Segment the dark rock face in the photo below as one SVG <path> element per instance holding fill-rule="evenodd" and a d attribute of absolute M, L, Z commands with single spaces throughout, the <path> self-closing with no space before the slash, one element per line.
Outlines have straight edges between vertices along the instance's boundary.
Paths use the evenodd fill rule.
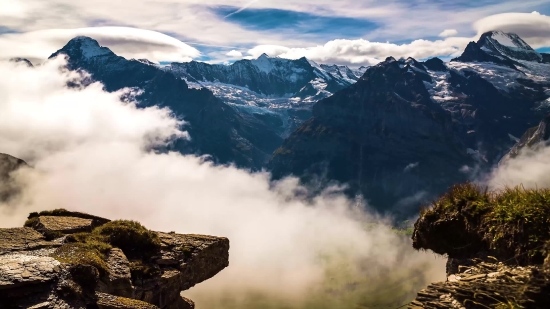
<path fill-rule="evenodd" d="M 351 85 L 351 81 L 355 81 L 359 78 L 347 67 L 343 68 L 328 66 L 324 66 L 325 72 L 316 68 L 305 58 L 291 60 L 279 58 L 271 58 L 265 54 L 254 60 L 240 60 L 228 66 L 224 65 L 214 65 L 194 61 L 187 63 L 172 63 L 168 69 L 176 75 L 190 81 L 203 82 L 201 81 L 216 82 L 245 87 L 256 93 L 271 96 L 280 96 L 303 97 L 315 95 L 315 90 L 310 87 L 313 80 L 320 78 L 327 84 L 326 91 L 333 92 Z"/>
<path fill-rule="evenodd" d="M 438 191 L 462 178 L 458 171 L 460 167 L 471 162 L 463 142 L 457 137 L 451 117 L 437 104 L 432 101 L 423 83 L 431 78 L 421 64 L 410 59 L 405 64 L 389 57 L 385 62 L 370 68 L 356 84 L 316 104 L 313 110 L 313 117 L 290 136 L 275 154 L 270 163 L 276 178 L 289 174 L 304 175 L 307 179 L 326 172 L 326 178 L 350 184 L 351 193 L 359 190 L 376 205 L 393 206 L 403 197 L 411 196 L 420 191 L 431 190 Z"/>
<path fill-rule="evenodd" d="M 550 115 L 547 115 L 541 122 L 538 126 L 528 129 L 521 138 L 508 153 L 502 159 L 499 164 L 503 164 L 513 159 L 518 156 L 521 151 L 528 148 L 536 149 L 536 147 L 545 146 L 547 141 L 550 140 Z"/>
<path fill-rule="evenodd" d="M 423 64 L 428 70 L 446 72 L 444 71 L 448 71 L 448 69 L 442 60 L 436 57 L 434 57 L 424 62 Z"/>
<path fill-rule="evenodd" d="M 141 93 L 136 98 L 141 107 L 153 106 L 168 107 L 178 116 L 189 122 L 189 126 L 185 128 L 191 136 L 191 141 L 178 141 L 173 148 L 185 154 L 211 155 L 215 162 L 224 164 L 233 162 L 242 167 L 258 169 L 268 160 L 269 156 L 281 143 L 281 138 L 259 120 L 252 118 L 243 118 L 231 107 L 218 100 L 208 89 L 189 89 L 185 81 L 176 77 L 171 73 L 163 70 L 158 67 L 135 60 L 127 60 L 116 55 L 106 47 L 100 47 L 96 40 L 85 37 L 77 37 L 50 57 L 55 57 L 61 54 L 67 55 L 69 59 L 68 66 L 70 70 L 85 70 L 91 74 L 93 81 L 98 81 L 104 84 L 106 90 L 111 92 L 126 88 L 140 89 Z"/>
<path fill-rule="evenodd" d="M 32 229 L 26 228 L 0 229 L 0 308 L 18 308 L 71 309 L 75 308 L 126 309 L 138 308 L 149 309 L 159 308 L 174 309 L 191 309 L 195 307 L 193 302 L 180 296 L 180 292 L 214 276 L 228 265 L 229 249 L 229 242 L 227 238 L 198 235 L 189 235 L 158 233 L 161 240 L 160 250 L 147 267 L 156 271 L 144 277 L 134 275 L 131 264 L 136 260 L 129 260 L 120 248 L 111 248 L 105 257 L 105 270 L 100 270 L 84 259 L 70 263 L 59 259 L 55 253 L 74 244 L 67 241 L 69 235 L 48 242 L 42 233 Z M 70 221 L 67 217 L 48 217 L 55 218 L 66 223 Z M 37 221 L 49 221 L 39 216 Z M 98 255 L 92 251 L 97 250 L 89 247 L 90 253 Z M 74 220 L 87 220 L 75 216 Z M 104 218 L 103 222 L 110 221 Z"/>
<path fill-rule="evenodd" d="M 20 168 L 28 166 L 23 160 L 14 157 L 9 155 L 0 153 L 0 201 L 4 201 L 17 194 L 18 190 L 10 178 L 10 174 Z"/>
<path fill-rule="evenodd" d="M 335 180 L 349 185 L 348 193 L 352 196 L 361 193 L 377 208 L 387 210 L 396 205 L 404 213 L 413 214 L 420 203 L 444 192 L 450 185 L 467 179 L 474 166 L 481 172 L 488 170 L 502 158 L 528 128 L 534 126 L 549 111 L 548 96 L 550 85 L 550 66 L 538 61 L 538 54 L 517 36 L 494 32 L 483 36 L 478 43 L 471 42 L 461 57 L 445 63 L 436 57 L 421 63 L 411 58 L 396 60 L 390 57 L 386 61 L 368 69 L 357 83 L 317 103 L 313 109 L 313 117 L 291 134 L 274 154 L 268 165 L 277 179 L 293 173 L 304 181 L 325 184 Z M 407 209 L 406 204 L 414 205 Z"/>

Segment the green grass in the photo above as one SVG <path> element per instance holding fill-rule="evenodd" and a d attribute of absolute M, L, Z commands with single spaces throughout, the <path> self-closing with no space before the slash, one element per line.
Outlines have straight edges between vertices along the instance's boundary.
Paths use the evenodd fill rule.
<path fill-rule="evenodd" d="M 88 265 L 93 266 L 98 269 L 101 275 L 104 275 L 108 273 L 108 267 L 105 261 L 105 253 L 100 252 L 96 247 L 90 244 L 84 243 L 70 243 L 64 245 L 56 250 L 51 256 L 60 262 L 69 264 L 78 265 Z"/>
<path fill-rule="evenodd" d="M 103 239 L 107 243 L 122 250 L 129 258 L 147 258 L 153 255 L 159 251 L 161 244 L 160 239 L 156 233 L 147 229 L 138 222 L 125 220 L 118 220 L 110 222 L 95 229 L 91 232 L 99 239 Z"/>
<path fill-rule="evenodd" d="M 55 251 L 51 256 L 63 263 L 89 265 L 96 267 L 102 275 L 106 274 L 108 270 L 105 260 L 107 254 L 113 247 L 120 248 L 128 258 L 132 260 L 131 267 L 133 276 L 141 278 L 157 275 L 158 271 L 147 265 L 146 260 L 160 251 L 160 240 L 157 234 L 147 229 L 137 222 L 133 221 L 119 220 L 109 222 L 101 226 L 96 228 L 91 232 L 85 232 L 68 235 L 66 241 L 69 243 L 64 245 Z"/>
<path fill-rule="evenodd" d="M 464 220 L 467 228 L 479 234 L 490 250 L 494 250 L 502 256 L 515 258 L 532 262 L 540 263 L 543 258 L 543 245 L 550 240 L 550 189 L 526 189 L 521 186 L 490 192 L 486 188 L 470 183 L 454 186 L 446 193 L 433 203 L 432 207 L 421 210 L 421 217 L 432 222 L 452 218 Z"/>

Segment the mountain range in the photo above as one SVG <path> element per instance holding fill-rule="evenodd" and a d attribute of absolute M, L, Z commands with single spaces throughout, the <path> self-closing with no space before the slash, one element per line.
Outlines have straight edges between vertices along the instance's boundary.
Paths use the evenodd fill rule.
<path fill-rule="evenodd" d="M 470 43 L 461 56 L 447 63 L 435 58 L 422 63 L 411 58 L 397 60 L 390 57 L 383 62 L 368 69 L 357 83 L 315 104 L 312 117 L 295 131 L 274 154 L 268 165 L 277 179 L 290 174 L 301 176 L 303 181 L 326 186 L 335 181 L 348 184 L 348 194 L 362 193 L 378 209 L 407 212 L 408 207 L 416 208 L 419 202 L 425 201 L 443 192 L 452 184 L 465 181 L 494 166 L 518 140 L 528 128 L 535 126 L 549 110 L 550 82 L 550 66 L 547 55 L 538 53 L 516 35 L 496 31 L 486 33 L 476 42 Z"/>
<path fill-rule="evenodd" d="M 141 89 L 136 99 L 142 107 L 156 105 L 170 108 L 187 122 L 191 140 L 178 142 L 169 149 L 186 154 L 207 155 L 217 164 L 233 163 L 242 168 L 257 170 L 268 168 L 276 179 L 294 174 L 312 188 L 321 189 L 335 183 L 346 184 L 346 191 L 350 196 L 362 195 L 380 210 L 405 213 L 415 211 L 419 203 L 440 194 L 451 184 L 469 179 L 495 165 L 530 127 L 537 125 L 550 108 L 550 55 L 536 52 L 517 35 L 494 31 L 483 34 L 477 42 L 471 42 L 460 56 L 446 63 L 436 57 L 426 60 L 388 58 L 377 65 L 354 70 L 344 66 L 318 64 L 305 58 L 290 60 L 261 55 L 258 59 L 237 61 L 230 65 L 214 65 L 195 61 L 161 66 L 144 59 L 124 59 L 89 37 L 76 37 L 51 56 L 67 55 L 69 69 L 87 71 L 92 81 L 101 81 L 108 92 L 128 88 Z"/>

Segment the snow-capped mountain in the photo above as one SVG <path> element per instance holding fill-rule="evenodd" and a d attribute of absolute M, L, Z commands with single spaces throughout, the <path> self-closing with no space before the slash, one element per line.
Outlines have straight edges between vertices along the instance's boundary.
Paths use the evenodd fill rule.
<path fill-rule="evenodd" d="M 242 168 L 261 169 L 273 151 L 281 144 L 282 140 L 268 124 L 271 119 L 267 117 L 242 116 L 231 107 L 217 98 L 207 89 L 191 89 L 184 80 L 146 60 L 128 60 L 113 53 L 109 48 L 100 46 L 98 42 L 88 37 L 76 37 L 67 43 L 63 48 L 52 54 L 50 58 L 62 55 L 68 58 L 68 69 L 88 72 L 90 77 L 90 82 L 97 81 L 102 83 L 106 91 L 112 92 L 127 88 L 137 90 L 135 97 L 140 107 L 155 106 L 168 107 L 180 118 L 184 119 L 188 124 L 185 128 L 191 136 L 191 141 L 179 140 L 171 149 L 186 154 L 209 155 L 214 162 L 222 164 L 234 163 Z"/>
<path fill-rule="evenodd" d="M 366 67 L 353 70 L 345 66 L 318 64 L 305 58 L 293 60 L 271 57 L 264 54 L 253 60 L 239 60 L 230 65 L 209 64 L 195 61 L 184 63 L 172 63 L 164 69 L 185 80 L 191 88 L 206 88 L 210 90 L 218 97 L 241 113 L 248 114 L 269 116 L 275 120 L 274 128 L 281 136 L 286 137 L 300 124 L 311 116 L 311 107 L 315 102 L 351 85 L 356 82 L 365 71 Z"/>
<path fill-rule="evenodd" d="M 298 175 L 306 182 L 312 179 L 316 186 L 324 180 L 328 186 L 335 180 L 348 184 L 348 194 L 353 195 L 361 193 L 375 206 L 385 210 L 395 207 L 402 210 L 407 206 L 417 206 L 422 200 L 437 196 L 454 183 L 468 180 L 472 173 L 490 169 L 508 152 L 528 128 L 535 126 L 550 109 L 550 65 L 547 54 L 538 53 L 516 35 L 494 31 L 483 34 L 478 42 L 471 42 L 461 56 L 446 63 L 435 57 L 424 62 L 410 58 L 397 60 L 391 57 L 367 70 L 357 83 L 315 104 L 312 117 L 291 134 L 274 154 L 268 166 L 277 178 L 291 174 Z"/>

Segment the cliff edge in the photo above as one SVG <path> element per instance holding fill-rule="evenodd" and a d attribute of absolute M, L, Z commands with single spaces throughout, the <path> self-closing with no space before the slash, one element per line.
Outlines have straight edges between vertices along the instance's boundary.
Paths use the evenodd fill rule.
<path fill-rule="evenodd" d="M 416 299 L 409 304 L 409 308 L 550 308 L 550 189 L 531 190 L 520 187 L 510 188 L 497 192 L 489 192 L 485 189 L 470 183 L 454 186 L 428 209 L 423 210 L 415 226 L 413 237 L 413 246 L 420 250 L 430 250 L 448 257 L 447 268 L 447 281 L 434 283 L 418 293 Z"/>
<path fill-rule="evenodd" d="M 114 221 L 86 214 L 61 209 L 37 213 L 31 213 L 23 228 L 0 228 L 0 308 L 13 309 L 17 308 L 50 309 L 80 308 L 115 309 L 133 308 L 152 309 L 194 309 L 194 302 L 180 296 L 180 292 L 212 277 L 229 265 L 229 242 L 228 238 L 199 235 L 188 235 L 150 231 L 137 222 L 121 220 Z"/>

